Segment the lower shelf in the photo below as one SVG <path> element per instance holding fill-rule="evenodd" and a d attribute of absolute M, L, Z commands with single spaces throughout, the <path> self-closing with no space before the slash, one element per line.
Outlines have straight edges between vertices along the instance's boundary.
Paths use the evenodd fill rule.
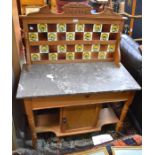
<path fill-rule="evenodd" d="M 93 132 L 98 131 L 100 131 L 102 126 L 105 125 L 110 124 L 114 124 L 118 122 L 119 120 L 111 108 L 105 108 L 101 110 L 100 113 L 99 119 L 96 127 L 94 128 L 85 128 L 84 130 L 84 128 L 78 131 L 70 132 L 61 132 L 60 123 L 59 125 L 59 120 L 57 119 L 53 119 L 53 117 L 51 116 L 40 116 L 36 118 L 37 120 L 37 122 L 41 122 L 47 118 L 48 118 L 47 120 L 49 121 L 49 118 L 52 118 L 52 121 L 50 123 L 48 122 L 44 123 L 44 125 L 47 124 L 45 125 L 47 126 L 42 126 L 43 124 L 40 123 L 36 125 L 38 126 L 35 129 L 35 131 L 38 133 L 47 132 L 51 132 L 55 133 L 57 137 L 60 137 L 74 135 L 80 134 Z M 50 115 L 49 113 L 48 115 Z"/>
<path fill-rule="evenodd" d="M 119 120 L 116 115 L 112 109 L 113 108 L 105 108 L 101 110 L 100 113 L 98 124 L 97 126 L 101 128 L 103 125 L 114 124 L 118 122 Z"/>

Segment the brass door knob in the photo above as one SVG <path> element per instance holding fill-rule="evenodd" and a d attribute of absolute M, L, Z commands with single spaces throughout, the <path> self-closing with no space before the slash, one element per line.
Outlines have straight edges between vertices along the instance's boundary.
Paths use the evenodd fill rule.
<path fill-rule="evenodd" d="M 67 118 L 65 117 L 62 118 L 62 123 L 65 124 L 67 123 Z"/>

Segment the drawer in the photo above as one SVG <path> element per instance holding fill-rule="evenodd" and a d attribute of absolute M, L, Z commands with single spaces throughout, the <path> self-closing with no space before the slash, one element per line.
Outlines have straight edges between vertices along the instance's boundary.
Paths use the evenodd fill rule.
<path fill-rule="evenodd" d="M 50 97 L 46 97 L 30 99 L 32 103 L 32 106 L 33 110 L 43 109 L 47 108 L 67 107 L 75 106 L 86 105 L 110 102 L 125 101 L 127 100 L 131 92 L 116 92 L 112 93 L 98 93 L 88 94 L 74 95 L 58 96 Z"/>

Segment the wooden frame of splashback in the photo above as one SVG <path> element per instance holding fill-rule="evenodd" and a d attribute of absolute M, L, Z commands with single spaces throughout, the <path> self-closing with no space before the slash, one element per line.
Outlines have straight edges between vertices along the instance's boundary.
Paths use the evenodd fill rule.
<path fill-rule="evenodd" d="M 19 17 L 22 19 L 23 25 L 24 36 L 26 48 L 26 60 L 28 65 L 35 64 L 39 64 L 60 63 L 79 62 L 110 61 L 114 61 L 114 63 L 118 66 L 119 66 L 120 60 L 120 46 L 119 48 L 121 34 L 123 29 L 124 22 L 124 18 L 120 15 L 116 13 L 113 12 L 111 8 L 105 7 L 104 11 L 96 14 L 92 14 L 91 12 L 92 8 L 88 5 L 81 4 L 75 3 L 71 3 L 64 6 L 64 12 L 60 14 L 56 14 L 52 13 L 51 12 L 48 6 L 43 6 L 45 7 L 40 8 L 39 12 L 32 13 L 27 15 L 23 15 Z M 58 39 L 57 41 L 52 41 L 44 40 L 31 42 L 29 39 L 29 35 L 30 31 L 29 29 L 29 25 L 35 25 L 40 24 L 42 23 L 47 24 L 47 26 L 54 24 L 59 24 L 59 23 L 76 25 L 77 24 L 92 25 L 97 24 L 101 24 L 104 28 L 104 25 L 116 25 L 119 27 L 118 31 L 113 39 L 109 40 L 102 40 L 98 39 L 98 40 L 92 38 L 91 40 L 82 40 L 84 39 L 76 40 L 62 40 Z M 75 46 L 77 44 L 81 44 L 85 45 L 89 47 L 93 44 L 107 45 L 115 44 L 115 48 L 113 52 L 108 52 L 104 58 L 99 60 L 99 56 L 95 57 L 96 58 L 92 57 L 92 53 L 95 53 L 90 51 L 82 51 L 85 52 L 91 52 L 91 58 L 85 57 L 89 59 L 84 59 L 83 54 L 82 52 L 82 59 L 81 57 L 77 59 L 75 58 L 76 52 L 74 55 L 74 59 L 68 60 L 65 56 L 65 58 L 55 60 L 43 59 L 39 61 L 32 61 L 31 58 L 31 47 L 34 46 L 36 47 L 42 45 L 48 45 L 48 47 L 62 45 L 67 45 L 67 49 L 69 45 L 73 45 Z M 104 33 L 106 32 L 102 31 L 98 33 Z M 110 36 L 112 32 L 109 32 L 109 38 Z M 105 51 L 97 51 L 100 52 L 107 52 Z M 92 35 L 94 35 L 94 32 L 92 32 Z M 34 47 L 34 52 L 36 52 L 35 49 Z M 46 35 L 47 35 L 49 31 L 48 31 Z M 83 36 L 84 38 L 84 33 Z"/>

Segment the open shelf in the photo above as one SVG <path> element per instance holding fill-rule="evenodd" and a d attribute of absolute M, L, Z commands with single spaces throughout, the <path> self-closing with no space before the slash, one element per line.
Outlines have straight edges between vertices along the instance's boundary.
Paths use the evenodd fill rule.
<path fill-rule="evenodd" d="M 102 125 L 113 124 L 118 123 L 119 119 L 118 118 L 114 112 L 112 108 L 103 108 L 100 112 L 98 124 L 97 126 L 100 127 L 104 126 Z"/>
<path fill-rule="evenodd" d="M 36 127 L 49 127 L 54 126 L 59 124 L 60 116 L 60 109 L 58 108 L 53 108 L 55 109 L 40 110 L 34 112 L 35 120 Z"/>
<path fill-rule="evenodd" d="M 56 112 L 52 114 L 42 114 L 37 116 L 36 119 L 37 119 L 36 122 L 37 122 L 36 127 L 35 129 L 37 133 L 48 132 L 52 132 L 56 134 L 56 136 L 60 137 L 65 136 L 81 134 L 93 132 L 100 131 L 103 125 L 114 124 L 118 122 L 119 120 L 116 115 L 112 109 L 113 108 L 104 108 L 102 109 L 101 109 L 98 122 L 96 127 L 95 128 L 91 128 L 89 127 L 82 130 L 75 131 L 69 132 L 63 132 L 61 131 L 61 127 L 59 121 L 60 119 L 58 115 L 59 115 L 59 110 Z"/>

